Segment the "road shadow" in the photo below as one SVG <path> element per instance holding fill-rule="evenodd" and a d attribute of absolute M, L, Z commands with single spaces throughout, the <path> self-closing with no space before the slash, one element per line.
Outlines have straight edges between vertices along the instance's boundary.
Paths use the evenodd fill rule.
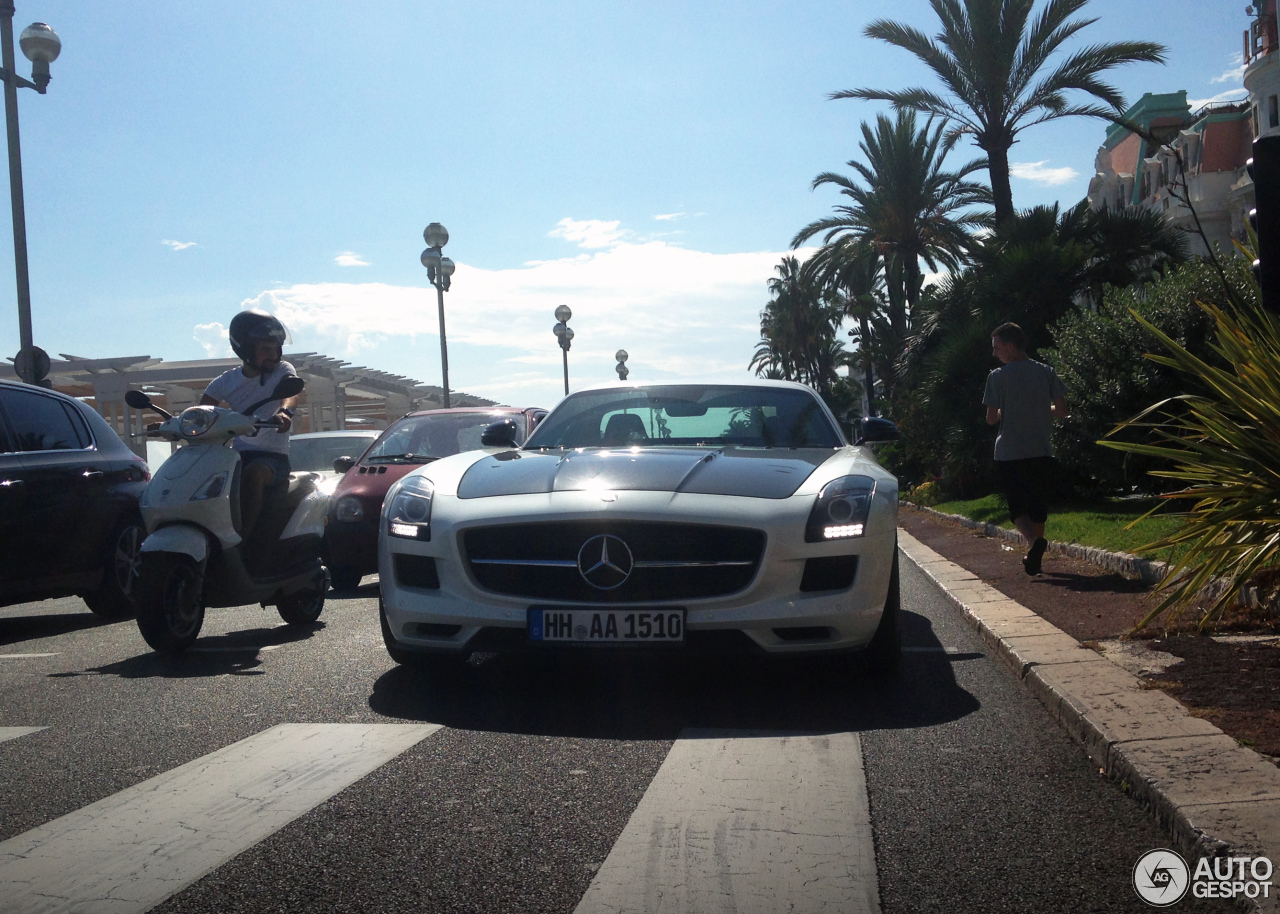
<path fill-rule="evenodd" d="M 10 617 L 0 619 L 0 645 L 8 645 L 66 634 L 78 631 L 127 622 L 132 624 L 132 620 L 107 620 L 97 616 L 86 609 L 84 612 L 47 614 Z"/>
<path fill-rule="evenodd" d="M 1049 570 L 1045 570 L 1029 582 L 1033 585 L 1056 587 L 1079 593 L 1103 593 L 1112 594 L 1121 593 L 1146 594 L 1152 591 L 1150 587 L 1139 580 L 1126 578 L 1118 573 L 1089 575 Z"/>
<path fill-rule="evenodd" d="M 396 719 L 440 723 L 452 728 L 536 735 L 618 739 L 674 739 L 683 728 L 798 730 L 809 732 L 839 732 L 926 727 L 964 717 L 980 708 L 976 698 L 956 683 L 951 663 L 968 658 L 946 654 L 925 617 L 904 611 L 904 644 L 928 650 L 904 652 L 898 672 L 879 678 L 866 671 L 855 657 L 783 659 L 765 656 L 736 657 L 621 654 L 617 652 L 481 655 L 455 675 L 437 675 L 399 666 L 376 680 L 369 704 L 376 713 Z"/>
<path fill-rule="evenodd" d="M 49 674 L 49 678 L 68 678 L 99 675 L 117 676 L 124 679 L 161 678 L 182 679 L 230 675 L 263 675 L 264 671 L 258 668 L 262 662 L 262 654 L 281 646 L 310 639 L 325 628 L 324 621 L 318 621 L 309 626 L 277 625 L 200 638 L 193 647 L 180 654 L 168 655 L 149 651 L 128 659 L 99 667 Z M 139 645 L 145 646 L 139 635 Z"/>

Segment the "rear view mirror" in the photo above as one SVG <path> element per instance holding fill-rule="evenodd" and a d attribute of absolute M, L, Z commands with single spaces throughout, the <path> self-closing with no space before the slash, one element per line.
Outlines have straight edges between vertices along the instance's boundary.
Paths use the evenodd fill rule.
<path fill-rule="evenodd" d="M 294 375 L 290 375 L 281 379 L 274 389 L 271 400 L 280 400 L 294 397 L 301 393 L 305 386 L 303 379 Z"/>
<path fill-rule="evenodd" d="M 504 418 L 491 424 L 484 429 L 481 436 L 481 445 L 487 447 L 513 447 L 517 446 L 518 424 L 512 418 Z"/>
<path fill-rule="evenodd" d="M 131 389 L 126 391 L 125 396 L 125 401 L 131 408 L 138 409 L 150 409 L 167 419 L 172 417 L 170 413 L 163 409 L 153 404 L 148 396 L 140 391 Z"/>
<path fill-rule="evenodd" d="M 855 444 L 860 445 L 892 441 L 897 440 L 900 436 L 898 428 L 892 421 L 879 417 L 863 417 L 856 429 L 856 437 Z"/>
<path fill-rule="evenodd" d="M 349 456 L 340 456 L 334 460 L 332 465 L 335 472 L 343 475 L 356 465 L 356 460 Z"/>
<path fill-rule="evenodd" d="M 662 404 L 664 410 L 668 416 L 679 418 L 704 416 L 708 409 L 706 405 L 691 401 L 676 400 L 667 402 Z"/>

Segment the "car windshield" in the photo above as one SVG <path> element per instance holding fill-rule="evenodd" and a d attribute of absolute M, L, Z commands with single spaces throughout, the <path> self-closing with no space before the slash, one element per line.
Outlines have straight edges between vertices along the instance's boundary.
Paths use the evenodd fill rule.
<path fill-rule="evenodd" d="M 289 454 L 290 466 L 292 470 L 310 472 L 333 471 L 333 461 L 342 456 L 358 458 L 373 440 L 371 435 L 349 435 L 347 436 L 330 436 L 311 438 L 300 436 L 293 438 L 290 443 Z"/>
<path fill-rule="evenodd" d="M 577 393 L 561 402 L 530 437 L 527 448 L 555 448 L 731 445 L 745 447 L 799 447 L 832 448 L 843 446 L 843 437 L 833 424 L 816 396 L 801 390 L 762 386 L 696 385 L 655 385 L 646 387 Z"/>
<path fill-rule="evenodd" d="M 520 416 L 507 413 L 478 412 L 474 413 L 444 413 L 405 417 L 385 432 L 363 462 L 367 464 L 376 463 L 423 463 L 481 447 L 480 438 L 486 426 L 505 418 L 515 418 L 517 423 L 517 445 L 523 440 L 524 424 Z"/>

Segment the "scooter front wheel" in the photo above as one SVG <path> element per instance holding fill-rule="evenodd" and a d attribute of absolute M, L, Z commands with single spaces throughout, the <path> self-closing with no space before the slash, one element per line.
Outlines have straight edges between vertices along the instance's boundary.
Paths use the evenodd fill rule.
<path fill-rule="evenodd" d="M 201 576 L 197 564 L 189 556 L 166 553 L 149 553 L 144 555 L 135 594 L 137 623 L 144 640 L 157 652 L 171 654 L 181 652 L 195 642 L 203 625 L 204 611 Z"/>

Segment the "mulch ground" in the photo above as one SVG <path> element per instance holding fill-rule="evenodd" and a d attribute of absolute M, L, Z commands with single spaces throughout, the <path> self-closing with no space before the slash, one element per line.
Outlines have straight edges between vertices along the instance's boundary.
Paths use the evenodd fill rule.
<path fill-rule="evenodd" d="M 1044 558 L 1042 575 L 1029 577 L 1021 565 L 1024 551 L 1005 541 L 903 504 L 899 512 L 899 526 L 939 554 L 969 570 L 985 582 L 1082 642 L 1130 636 L 1137 623 L 1158 603 L 1148 586 L 1085 562 L 1050 551 Z M 1150 647 L 1173 654 L 1182 660 L 1146 681 L 1169 694 L 1243 744 L 1274 758 L 1280 757 L 1280 649 L 1273 644 L 1227 643 L 1187 632 L 1189 625 L 1170 632 L 1153 625 L 1141 634 Z"/>

